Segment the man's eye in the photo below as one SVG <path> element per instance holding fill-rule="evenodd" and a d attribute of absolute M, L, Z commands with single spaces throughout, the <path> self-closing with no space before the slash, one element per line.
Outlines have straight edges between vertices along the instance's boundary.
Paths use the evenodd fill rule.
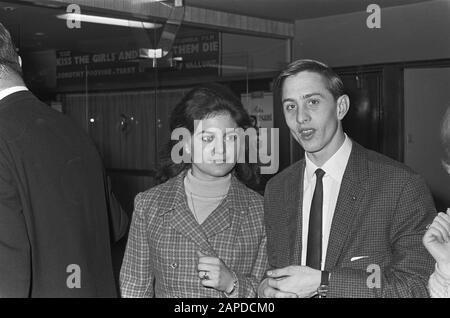
<path fill-rule="evenodd" d="M 317 99 L 310 99 L 309 101 L 308 99 L 308 104 L 311 105 L 318 105 L 320 101 Z"/>
<path fill-rule="evenodd" d="M 295 108 L 295 104 L 287 104 L 285 107 L 287 111 L 293 110 Z"/>
<path fill-rule="evenodd" d="M 208 143 L 213 141 L 214 140 L 214 136 L 207 135 L 203 135 L 205 136 L 201 136 L 203 137 L 201 138 L 203 142 L 208 142 Z"/>

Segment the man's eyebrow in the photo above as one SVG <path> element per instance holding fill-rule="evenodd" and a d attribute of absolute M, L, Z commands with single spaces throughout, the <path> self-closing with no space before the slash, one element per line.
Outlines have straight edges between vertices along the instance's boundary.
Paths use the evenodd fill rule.
<path fill-rule="evenodd" d="M 301 96 L 302 99 L 306 99 L 314 96 L 318 96 L 323 98 L 324 96 L 324 95 L 318 92 L 312 92 L 314 93 L 309 93 Z M 282 103 L 289 102 L 295 102 L 295 99 L 291 98 L 286 98 L 282 100 Z"/>
<path fill-rule="evenodd" d="M 323 97 L 323 94 L 316 92 L 312 93 L 311 93 L 303 95 L 302 98 L 305 99 L 315 96 L 318 96 Z"/>
<path fill-rule="evenodd" d="M 295 102 L 295 100 L 291 98 L 286 98 L 282 100 L 282 103 L 289 101 L 290 102 Z"/>

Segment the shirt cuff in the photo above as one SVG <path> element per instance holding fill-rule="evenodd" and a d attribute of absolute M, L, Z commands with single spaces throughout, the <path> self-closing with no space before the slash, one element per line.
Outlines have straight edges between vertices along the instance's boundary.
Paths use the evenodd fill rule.
<path fill-rule="evenodd" d="M 231 293 L 224 292 L 223 294 L 224 294 L 226 298 L 237 298 L 239 294 L 239 281 L 238 277 L 234 271 L 233 270 L 234 281 L 234 285 L 233 289 Z"/>

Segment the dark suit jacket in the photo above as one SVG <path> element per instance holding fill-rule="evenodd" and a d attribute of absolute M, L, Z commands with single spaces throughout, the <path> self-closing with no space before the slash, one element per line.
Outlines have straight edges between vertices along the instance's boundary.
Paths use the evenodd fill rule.
<path fill-rule="evenodd" d="M 115 240 L 125 233 L 127 220 L 121 209 L 108 204 L 111 197 L 100 158 L 89 137 L 66 117 L 43 104 L 29 92 L 16 92 L 0 101 L 0 297 L 116 297 L 117 291 L 113 275 L 110 237 Z M 78 280 L 81 288 L 68 288 L 76 286 Z M 79 280 L 77 267 L 68 267 L 73 264 L 79 267 Z"/>
<path fill-rule="evenodd" d="M 328 297 L 428 297 L 427 286 L 428 279 L 433 270 L 434 262 L 423 246 L 421 241 L 427 224 L 431 222 L 436 212 L 428 189 L 423 179 L 405 166 L 380 154 L 367 150 L 353 141 L 353 148 L 343 178 L 333 219 L 326 259 L 325 269 L 331 272 Z M 270 267 L 278 268 L 301 263 L 303 177 L 305 165 L 304 159 L 289 167 L 270 180 L 266 188 L 265 197 L 265 217 L 268 242 L 268 256 Z M 369 288 L 375 282 L 376 266 L 380 267 L 381 288 Z"/>

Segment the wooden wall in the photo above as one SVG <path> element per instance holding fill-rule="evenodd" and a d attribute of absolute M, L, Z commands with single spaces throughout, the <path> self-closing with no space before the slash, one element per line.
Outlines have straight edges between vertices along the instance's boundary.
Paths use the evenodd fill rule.
<path fill-rule="evenodd" d="M 131 216 L 134 198 L 137 193 L 144 191 L 156 184 L 155 176 L 160 160 L 160 151 L 170 139 L 169 120 L 170 112 L 186 92 L 186 88 L 184 89 L 129 91 L 87 94 L 66 94 L 61 96 L 64 112 L 81 126 L 91 137 L 101 154 L 106 169 L 112 181 L 113 189 L 122 205 Z"/>

